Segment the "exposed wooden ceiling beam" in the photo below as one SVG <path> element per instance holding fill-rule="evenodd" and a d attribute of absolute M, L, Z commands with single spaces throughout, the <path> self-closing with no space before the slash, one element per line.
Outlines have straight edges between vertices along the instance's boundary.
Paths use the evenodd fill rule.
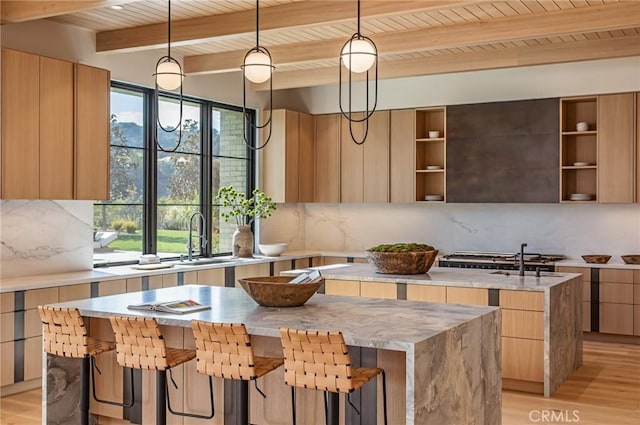
<path fill-rule="evenodd" d="M 353 20 L 356 14 L 355 2 L 333 1 L 304 1 L 263 8 L 260 9 L 260 31 L 266 31 Z M 255 31 L 255 9 L 238 12 L 194 18 L 177 21 L 172 21 L 172 43 L 179 45 L 196 44 L 217 37 L 251 33 Z M 96 36 L 96 52 L 117 52 L 141 50 L 163 46 L 166 42 L 166 22 L 130 28 L 99 32 Z M 490 0 L 409 0 L 395 1 L 364 1 L 361 7 L 361 17 L 386 16 L 472 4 L 484 3 Z"/>
<path fill-rule="evenodd" d="M 2 24 L 9 23 L 16 23 L 45 18 L 88 10 L 129 3 L 136 0 L 97 0 L 91 1 L 87 0 L 57 1 L 15 0 L 2 0 L 0 4 L 0 16 Z"/>
<path fill-rule="evenodd" d="M 390 61 L 381 61 L 379 67 L 379 78 L 384 79 L 435 74 L 537 65 L 623 57 L 640 56 L 640 35 L 596 40 L 588 40 L 523 47 L 504 48 L 491 51 L 450 54 L 443 54 L 431 57 Z M 273 89 L 283 89 L 334 84 L 338 82 L 337 69 L 333 67 L 299 71 L 287 71 L 274 74 Z M 268 85 L 253 86 L 259 90 L 268 90 Z M 364 78 L 363 74 L 357 74 L 354 79 L 359 81 Z"/>
<path fill-rule="evenodd" d="M 538 38 L 621 29 L 638 26 L 640 14 L 640 1 L 561 10 L 536 14 L 492 19 L 488 21 L 454 25 L 416 30 L 391 32 L 372 36 L 380 52 L 389 53 L 401 53 L 415 51 L 422 51 Z M 298 63 L 318 61 L 336 58 L 345 40 L 341 38 L 316 42 L 274 46 L 269 47 L 275 66 Z M 185 72 L 189 74 L 224 72 L 237 71 L 247 51 L 232 51 L 220 53 L 184 57 Z"/>

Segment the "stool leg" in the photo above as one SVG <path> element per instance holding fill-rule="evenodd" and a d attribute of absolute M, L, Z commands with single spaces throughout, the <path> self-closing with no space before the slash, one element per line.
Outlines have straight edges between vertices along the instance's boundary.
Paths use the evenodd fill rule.
<path fill-rule="evenodd" d="M 387 425 L 387 404 L 386 383 L 386 375 L 384 371 L 384 369 L 381 373 L 382 377 L 383 395 L 383 407 L 384 421 L 384 425 Z"/>
<path fill-rule="evenodd" d="M 248 386 L 248 381 L 244 380 L 237 380 L 236 383 L 236 425 L 249 425 L 249 409 Z"/>
<path fill-rule="evenodd" d="M 295 391 L 295 387 L 292 386 L 291 389 L 291 396 L 292 412 L 292 416 L 293 422 L 292 420 L 293 425 L 296 425 L 296 404 Z"/>
<path fill-rule="evenodd" d="M 85 356 L 82 360 L 80 372 L 80 417 L 81 425 L 89 425 L 89 387 L 90 365 L 90 358 Z"/>
<path fill-rule="evenodd" d="M 328 425 L 339 425 L 339 393 L 328 392 L 328 404 L 326 414 L 327 414 L 326 419 Z"/>
<path fill-rule="evenodd" d="M 156 425 L 166 425 L 166 390 L 167 392 L 166 383 L 166 370 L 157 370 L 156 373 Z"/>

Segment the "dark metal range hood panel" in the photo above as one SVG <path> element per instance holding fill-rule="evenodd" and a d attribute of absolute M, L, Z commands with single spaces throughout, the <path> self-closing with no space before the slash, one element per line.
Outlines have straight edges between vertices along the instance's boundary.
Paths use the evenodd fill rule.
<path fill-rule="evenodd" d="M 534 100 L 448 106 L 447 111 L 446 185 L 447 189 L 447 202 L 464 203 L 559 203 L 559 100 L 555 98 Z"/>

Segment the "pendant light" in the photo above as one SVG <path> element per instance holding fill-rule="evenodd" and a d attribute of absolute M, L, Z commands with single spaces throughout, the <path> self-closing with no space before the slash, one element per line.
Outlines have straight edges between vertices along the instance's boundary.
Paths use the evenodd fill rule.
<path fill-rule="evenodd" d="M 185 75 L 180 64 L 175 58 L 171 56 L 171 0 L 168 0 L 168 26 L 167 55 L 160 58 L 157 63 L 154 75 L 155 79 L 155 86 L 154 97 L 156 118 L 157 124 L 155 128 L 155 137 L 157 148 L 164 152 L 174 152 L 179 148 L 182 138 L 183 99 L 183 82 Z M 172 91 L 180 88 L 179 103 L 179 121 L 177 125 L 173 127 L 164 127 L 160 121 L 159 94 L 160 89 L 167 91 Z M 174 133 L 178 129 L 178 139 L 174 149 L 164 149 L 158 139 L 158 126 L 163 131 L 167 133 Z"/>
<path fill-rule="evenodd" d="M 375 43 L 368 37 L 362 35 L 360 31 L 360 0 L 357 0 L 357 30 L 344 45 L 341 51 L 339 63 L 339 104 L 341 113 L 349 122 L 349 128 L 351 137 L 354 143 L 361 146 L 365 141 L 368 135 L 369 125 L 368 121 L 375 111 L 377 104 L 378 80 L 378 52 Z M 366 111 L 364 117 L 360 118 L 353 117 L 352 104 L 352 73 L 366 73 Z M 342 64 L 346 67 L 349 73 L 348 84 L 348 102 L 347 111 L 343 106 L 342 83 Z M 375 64 L 373 105 L 370 107 L 369 85 L 370 85 L 369 71 Z M 362 139 L 358 139 L 354 136 L 353 127 L 353 123 L 364 123 L 364 134 Z"/>
<path fill-rule="evenodd" d="M 241 68 L 243 72 L 243 135 L 245 144 L 252 150 L 259 150 L 265 147 L 268 143 L 271 137 L 272 107 L 273 91 L 272 84 L 273 80 L 272 78 L 274 67 L 272 60 L 271 55 L 267 48 L 260 46 L 259 39 L 259 1 L 256 0 L 256 46 L 249 50 L 246 54 Z M 246 94 L 247 80 L 253 83 L 260 84 L 269 80 L 269 116 L 265 123 L 261 125 L 257 125 L 257 118 L 252 121 L 246 107 Z M 260 146 L 253 146 L 251 142 L 247 139 L 247 133 L 246 128 L 247 122 L 252 130 L 268 128 L 268 134 L 266 138 Z"/>

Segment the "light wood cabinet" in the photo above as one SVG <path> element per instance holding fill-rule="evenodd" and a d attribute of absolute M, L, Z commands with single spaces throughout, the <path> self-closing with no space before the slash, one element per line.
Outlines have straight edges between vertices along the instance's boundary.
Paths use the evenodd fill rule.
<path fill-rule="evenodd" d="M 437 107 L 439 108 L 419 109 L 415 111 L 415 200 L 421 202 L 425 201 L 432 202 L 444 202 L 446 198 L 446 107 Z"/>
<path fill-rule="evenodd" d="M 446 287 L 442 286 L 413 285 L 412 285 L 408 283 L 407 288 L 407 300 L 418 301 L 435 302 L 439 302 L 443 303 L 446 302 Z"/>
<path fill-rule="evenodd" d="M 475 288 L 453 287 L 446 287 L 446 303 L 466 304 L 488 306 L 488 290 L 483 288 Z"/>
<path fill-rule="evenodd" d="M 301 202 L 301 195 L 305 203 L 310 201 L 315 191 L 313 187 L 315 178 L 314 161 L 310 154 L 313 149 L 312 145 L 313 117 L 307 114 L 289 110 L 281 109 L 272 111 L 271 138 L 268 145 L 264 149 L 260 150 L 261 160 L 264 165 L 261 170 L 261 184 L 263 191 L 269 195 L 274 202 L 282 203 L 293 202 Z M 269 127 L 262 130 L 262 141 L 268 136 Z"/>
<path fill-rule="evenodd" d="M 539 382 L 543 382 L 544 378 L 544 341 L 540 340 L 502 337 L 502 373 L 503 379 L 513 379 L 521 381 Z"/>
<path fill-rule="evenodd" d="M 109 71 L 4 48 L 2 52 L 2 172 L 1 197 L 5 199 L 109 199 L 109 110 L 110 76 Z"/>
<path fill-rule="evenodd" d="M 325 279 L 325 294 L 330 295 L 360 296 L 360 281 L 335 280 L 331 279 Z"/>
<path fill-rule="evenodd" d="M 599 126 L 598 145 L 598 200 L 602 203 L 634 203 L 635 191 L 635 160 L 634 156 L 635 148 L 635 94 L 631 93 L 621 94 L 598 96 L 598 122 Z"/>
<path fill-rule="evenodd" d="M 636 185 L 635 183 L 636 192 L 635 201 L 640 204 L 640 93 L 636 93 L 636 120 L 635 118 L 636 126 L 636 164 Z"/>
<path fill-rule="evenodd" d="M 597 146 L 598 140 L 598 96 L 560 99 L 560 202 L 593 202 L 597 200 L 598 186 L 598 150 Z M 588 129 L 577 130 L 577 123 L 587 122 Z M 589 199 L 583 199 L 575 195 L 588 195 Z"/>
<path fill-rule="evenodd" d="M 340 173 L 341 169 L 340 160 L 340 139 L 341 127 L 340 114 L 330 114 L 328 115 L 319 115 L 315 117 L 315 202 L 324 203 L 336 203 L 340 202 Z"/>
<path fill-rule="evenodd" d="M 110 198 L 110 119 L 110 71 L 80 64 L 76 64 L 76 122 L 75 167 L 76 178 L 75 199 L 96 200 L 105 200 Z"/>
<path fill-rule="evenodd" d="M 363 297 L 377 298 L 390 299 L 397 299 L 397 285 L 394 283 L 374 282 L 370 282 L 360 281 L 360 296 Z"/>
<path fill-rule="evenodd" d="M 393 203 L 410 203 L 415 201 L 415 183 L 416 175 L 411 167 L 406 165 L 415 163 L 415 109 L 390 110 L 390 165 L 389 175 L 390 201 Z"/>
<path fill-rule="evenodd" d="M 599 305 L 600 320 L 599 327 L 599 332 L 604 333 L 627 335 L 633 335 L 634 331 L 633 327 L 634 315 L 634 306 L 631 304 L 605 303 L 601 302 Z"/>
<path fill-rule="evenodd" d="M 389 111 L 377 111 L 368 120 L 368 134 L 365 142 L 359 146 L 352 140 L 351 131 L 356 140 L 362 140 L 364 133 L 364 123 L 353 123 L 350 128 L 348 121 L 341 124 L 340 153 L 340 174 L 341 202 L 346 203 L 373 202 L 389 202 Z M 357 118 L 361 118 L 363 113 L 353 114 Z"/>

